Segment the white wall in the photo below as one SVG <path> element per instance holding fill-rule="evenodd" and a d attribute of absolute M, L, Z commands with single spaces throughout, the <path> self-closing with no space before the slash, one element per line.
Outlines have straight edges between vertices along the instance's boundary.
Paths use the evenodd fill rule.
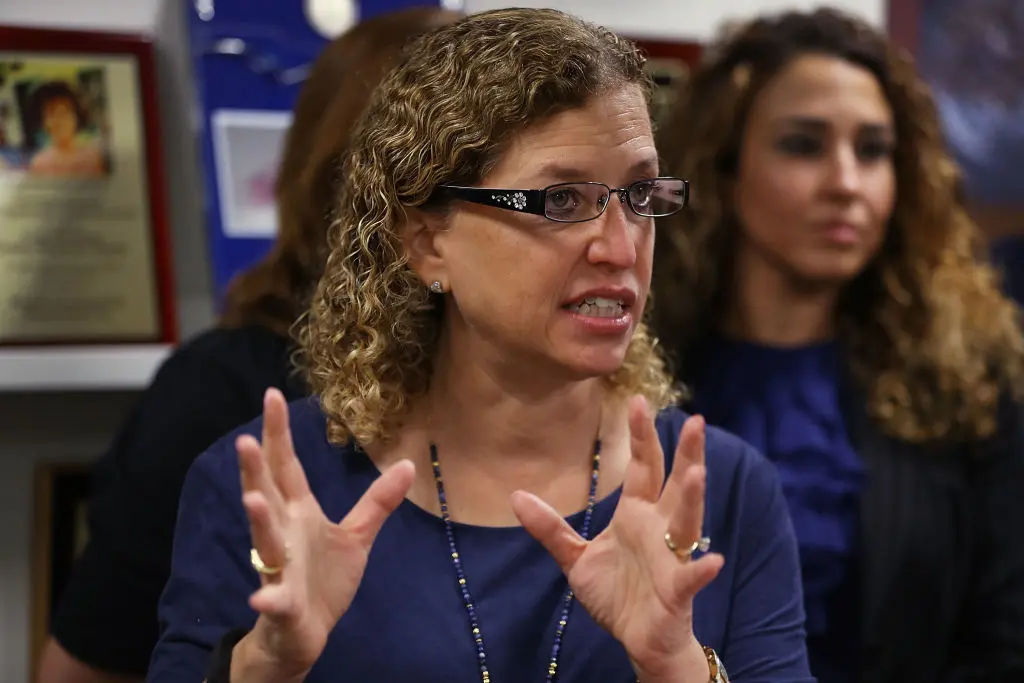
<path fill-rule="evenodd" d="M 37 463 L 49 460 L 82 460 L 98 455 L 131 405 L 134 395 L 121 393 L 40 394 L 0 394 L 0 540 L 0 682 L 27 683 L 31 528 L 33 469 Z M 182 333 L 188 336 L 209 323 L 212 318 L 195 149 L 190 123 L 188 74 L 180 14 L 183 5 L 192 0 L 0 0 L 0 23 L 150 32 L 157 32 L 164 153 L 169 185 L 172 230 Z M 821 3 L 774 0 L 570 0 L 545 2 L 486 0 L 466 0 L 466 10 L 475 11 L 513 4 L 520 6 L 555 6 L 633 36 L 704 40 L 711 36 L 721 21 L 763 11 L 814 6 Z M 880 27 L 884 22 L 886 0 L 837 0 L 833 3 L 858 12 Z"/>
<path fill-rule="evenodd" d="M 576 15 L 632 37 L 679 39 L 705 41 L 713 37 L 722 21 L 749 16 L 760 13 L 794 9 L 810 9 L 818 6 L 829 5 L 857 13 L 878 27 L 884 27 L 888 4 L 887 0 L 835 0 L 828 2 L 812 0 L 518 0 L 511 2 L 505 0 L 465 0 L 466 11 L 474 12 L 509 6 L 536 7 L 553 7 Z"/>

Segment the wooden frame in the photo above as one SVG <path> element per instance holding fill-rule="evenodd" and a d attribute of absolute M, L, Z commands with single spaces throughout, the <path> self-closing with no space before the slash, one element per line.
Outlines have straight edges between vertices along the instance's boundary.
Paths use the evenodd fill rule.
<path fill-rule="evenodd" d="M 32 682 L 36 680 L 36 669 L 43 646 L 47 638 L 57 599 L 69 580 L 72 567 L 87 540 L 87 508 L 92 492 L 91 465 L 87 463 L 45 463 L 38 466 L 35 473 L 34 490 L 33 539 L 31 569 L 30 664 Z"/>
<path fill-rule="evenodd" d="M 75 316 L 75 302 L 68 306 L 69 315 L 57 307 L 36 306 L 52 319 L 41 323 L 39 310 L 25 316 L 32 321 L 0 327 L 0 344 L 173 343 L 178 337 L 157 91 L 155 48 L 150 38 L 137 35 L 0 26 L 0 97 L 4 96 L 3 79 L 21 78 L 17 95 L 0 101 L 0 162 L 6 162 L 8 176 L 17 173 L 30 190 L 7 191 L 7 203 L 22 221 L 14 229 L 44 233 L 43 227 L 26 227 L 33 219 L 41 226 L 55 223 L 52 213 L 24 219 L 36 206 L 22 198 L 45 185 L 52 201 L 73 192 L 79 202 L 68 207 L 47 235 L 52 244 L 61 244 L 69 237 L 63 226 L 73 224 L 71 233 L 91 231 L 89 238 L 107 239 L 112 247 L 121 247 L 121 260 L 109 256 L 110 269 L 97 260 L 86 284 L 95 285 L 95 300 L 108 302 L 108 307 Z M 57 108 L 41 96 L 42 86 L 62 83 L 73 91 L 78 158 L 66 153 L 62 161 L 44 112 Z M 51 298 L 76 294 L 88 309 L 87 291 L 74 282 L 56 284 L 70 275 L 52 262 L 35 279 Z M 105 169 L 87 177 L 82 165 L 86 146 L 100 149 L 94 154 L 104 159 Z M 18 263 L 0 248 L 0 286 L 8 290 L 13 280 L 4 281 L 3 273 Z M 4 104 L 17 113 L 6 115 L 17 136 L 4 141 Z M 86 247 L 67 249 L 82 262 L 92 256 Z M 83 119 L 91 122 L 89 145 L 83 144 Z M 0 182 L 0 221 L 4 214 L 4 184 Z M 11 296 L 0 289 L 0 307 Z M 75 73 L 75 80 L 58 75 L 64 73 Z M 87 224 L 84 213 L 97 220 Z M 6 173 L 0 163 L 0 181 Z"/>

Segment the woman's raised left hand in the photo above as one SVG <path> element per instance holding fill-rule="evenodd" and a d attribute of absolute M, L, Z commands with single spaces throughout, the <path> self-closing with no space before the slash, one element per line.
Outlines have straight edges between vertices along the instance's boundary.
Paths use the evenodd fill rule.
<path fill-rule="evenodd" d="M 709 553 L 694 561 L 688 551 L 703 535 L 705 479 L 704 452 L 704 420 L 693 416 L 684 423 L 669 477 L 665 477 L 664 457 L 652 418 L 642 397 L 633 397 L 629 406 L 632 458 L 626 469 L 621 497 L 609 526 L 590 542 L 583 539 L 556 511 L 534 495 L 521 491 L 513 494 L 513 507 L 522 524 L 550 552 L 565 573 L 576 598 L 591 616 L 624 646 L 642 683 L 683 683 L 708 681 L 708 664 L 692 630 L 693 597 L 716 577 L 724 562 L 720 555 Z"/>

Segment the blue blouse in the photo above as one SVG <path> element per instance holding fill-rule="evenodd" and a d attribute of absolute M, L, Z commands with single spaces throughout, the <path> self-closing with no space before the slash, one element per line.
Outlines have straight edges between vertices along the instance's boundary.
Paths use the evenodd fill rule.
<path fill-rule="evenodd" d="M 857 663 L 858 605 L 857 561 L 861 488 L 864 474 L 862 462 L 849 441 L 841 405 L 842 358 L 836 343 L 823 343 L 797 348 L 770 347 L 717 339 L 695 385 L 695 407 L 711 423 L 742 437 L 776 464 L 798 539 L 804 585 L 809 654 L 812 672 L 823 683 L 836 683 L 856 680 Z"/>
<path fill-rule="evenodd" d="M 750 683 L 811 683 L 806 655 L 804 621 L 796 542 L 774 468 L 745 443 L 720 431 L 707 430 L 707 529 L 713 548 L 727 559 L 720 576 L 694 600 L 694 628 L 700 641 L 717 649 L 734 679 Z M 442 520 L 405 500 L 385 524 L 371 552 L 365 575 L 352 605 L 333 632 L 307 683 L 344 683 L 348 681 L 479 682 L 476 651 L 450 559 Z M 158 609 L 162 633 L 151 662 L 148 683 L 202 682 L 211 650 L 228 629 L 251 626 L 257 617 L 246 601 L 260 583 L 249 563 L 250 534 L 243 508 L 233 434 L 213 445 L 192 467 L 183 488 L 170 577 Z M 543 682 L 566 581 L 553 559 L 521 528 L 489 528 L 455 524 L 457 541 L 486 642 L 490 673 L 495 683 Z M 313 491 L 330 519 L 340 520 L 380 472 L 360 451 L 327 443 L 325 418 L 314 400 L 291 404 L 291 428 L 299 456 Z M 558 683 L 632 683 L 635 679 L 625 650 L 576 604 L 564 635 Z M 658 418 L 658 432 L 670 462 L 684 415 L 673 409 Z M 619 496 L 617 492 L 598 502 L 592 521 L 595 535 L 609 524 Z M 258 420 L 237 432 L 260 435 Z M 578 528 L 582 520 L 581 512 L 567 519 Z"/>

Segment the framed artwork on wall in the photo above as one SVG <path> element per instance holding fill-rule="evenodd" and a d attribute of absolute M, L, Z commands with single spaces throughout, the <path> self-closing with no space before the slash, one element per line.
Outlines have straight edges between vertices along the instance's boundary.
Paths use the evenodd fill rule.
<path fill-rule="evenodd" d="M 634 41 L 648 56 L 647 66 L 656 86 L 652 106 L 652 116 L 656 128 L 665 121 L 667 115 L 674 104 L 677 93 L 685 83 L 691 71 L 697 64 L 701 55 L 701 43 L 645 40 Z"/>
<path fill-rule="evenodd" d="M 213 112 L 211 117 L 214 155 L 219 189 L 220 211 L 225 235 L 231 238 L 259 238 L 272 240 L 276 234 L 276 205 L 274 189 L 281 155 L 292 117 L 290 112 L 256 111 L 224 109 Z"/>
<path fill-rule="evenodd" d="M 43 463 L 36 468 L 34 484 L 33 541 L 31 567 L 30 659 L 32 674 L 31 680 L 36 680 L 35 668 L 43 646 L 47 638 L 56 603 L 70 576 L 72 566 L 88 541 L 87 511 L 92 490 L 91 467 L 89 463 Z"/>
<path fill-rule="evenodd" d="M 145 36 L 6 26 L 0 26 L 0 249 L 0 344 L 165 343 L 176 341 L 176 319 L 156 84 L 155 52 L 152 41 Z"/>
<path fill-rule="evenodd" d="M 947 144 L 964 174 L 965 189 L 973 216 L 990 238 L 1024 234 L 1024 107 L 1024 4 L 1018 0 L 889 0 L 889 27 L 892 40 L 913 53 L 920 75 L 928 83 L 937 106 Z"/>

